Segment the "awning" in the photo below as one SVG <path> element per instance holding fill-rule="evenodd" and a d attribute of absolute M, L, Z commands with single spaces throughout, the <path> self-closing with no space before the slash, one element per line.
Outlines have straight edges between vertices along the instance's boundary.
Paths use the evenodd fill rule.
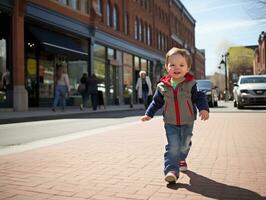
<path fill-rule="evenodd" d="M 54 53 L 64 55 L 70 58 L 83 59 L 87 60 L 88 58 L 88 53 L 84 52 L 80 45 L 70 37 L 66 36 L 66 35 L 53 32 L 43 29 L 31 26 L 30 28 L 29 26 L 29 30 L 39 42 L 43 45 L 44 49 L 45 50 Z"/>

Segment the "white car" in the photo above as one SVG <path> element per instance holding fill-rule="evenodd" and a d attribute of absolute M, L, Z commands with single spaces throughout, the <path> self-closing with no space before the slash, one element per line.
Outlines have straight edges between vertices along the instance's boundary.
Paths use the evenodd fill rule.
<path fill-rule="evenodd" d="M 234 96 L 234 106 L 240 109 L 244 108 L 244 106 L 248 106 L 265 105 L 266 107 L 266 75 L 242 75 L 241 77 L 240 75 L 238 82 L 234 84 L 233 94 Z"/>

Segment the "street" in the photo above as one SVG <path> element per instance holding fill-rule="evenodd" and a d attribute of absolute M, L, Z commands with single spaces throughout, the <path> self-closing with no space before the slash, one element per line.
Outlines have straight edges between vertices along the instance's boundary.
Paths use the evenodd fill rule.
<path fill-rule="evenodd" d="M 2 146 L 0 160 L 0 199 L 16 200 L 41 199 L 57 200 L 61 199 L 74 200 L 90 199 L 101 200 L 143 199 L 152 200 L 175 199 L 195 200 L 210 199 L 236 200 L 243 199 L 248 200 L 265 199 L 266 193 L 266 148 L 265 144 L 266 138 L 266 119 L 265 108 L 237 110 L 231 102 L 221 102 L 219 108 L 211 108 L 211 115 L 209 121 L 196 120 L 193 135 L 193 144 L 188 159 L 189 171 L 181 174 L 176 185 L 167 185 L 163 178 L 163 158 L 165 139 L 162 119 L 160 115 L 148 122 L 142 123 L 139 119 L 141 111 L 136 112 L 134 116 L 126 116 L 122 113 L 114 118 L 98 118 L 68 119 L 0 125 L 1 139 L 6 137 L 6 144 L 24 133 L 39 134 L 43 135 L 46 131 L 48 136 L 42 136 L 34 140 L 28 140 L 32 135 L 16 140 L 25 142 L 20 145 L 26 147 L 25 149 Z"/>
<path fill-rule="evenodd" d="M 40 142 L 44 139 L 53 138 L 53 143 L 56 143 L 60 141 L 55 139 L 61 136 L 75 134 L 86 131 L 90 130 L 90 131 L 105 127 L 105 128 L 116 125 L 121 124 L 138 121 L 140 117 L 144 112 L 144 110 L 138 110 L 136 111 L 126 111 L 107 113 L 95 113 L 92 115 L 84 115 L 76 116 L 72 118 L 52 120 L 48 120 L 32 122 L 19 123 L 0 125 L 0 149 L 12 146 L 13 151 L 15 147 L 16 147 L 36 141 Z M 246 113 L 254 112 L 259 113 L 266 113 L 266 107 L 248 108 L 240 110 L 233 107 L 233 102 L 231 101 L 225 102 L 220 100 L 219 106 L 214 108 L 210 108 L 212 113 L 218 113 L 222 112 L 235 113 L 237 112 Z"/>

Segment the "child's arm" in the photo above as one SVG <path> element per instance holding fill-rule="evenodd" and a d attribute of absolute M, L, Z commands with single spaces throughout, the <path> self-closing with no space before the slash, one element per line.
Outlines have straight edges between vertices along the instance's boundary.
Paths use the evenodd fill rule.
<path fill-rule="evenodd" d="M 164 100 L 163 96 L 159 91 L 158 89 L 157 89 L 153 97 L 153 100 L 146 111 L 144 116 L 141 117 L 142 122 L 143 121 L 147 121 L 151 119 L 151 117 L 152 119 L 154 115 L 164 104 Z"/>
<path fill-rule="evenodd" d="M 199 114 L 199 115 L 201 118 L 201 120 L 205 120 L 204 121 L 209 119 L 209 112 L 205 110 L 201 110 Z"/>
<path fill-rule="evenodd" d="M 151 118 L 152 120 L 152 118 L 146 115 L 145 115 L 141 117 L 141 121 L 145 122 L 143 121 L 149 121 Z"/>

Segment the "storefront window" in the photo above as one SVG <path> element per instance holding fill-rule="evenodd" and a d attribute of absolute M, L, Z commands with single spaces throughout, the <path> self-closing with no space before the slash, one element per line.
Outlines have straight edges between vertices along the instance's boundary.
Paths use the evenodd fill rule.
<path fill-rule="evenodd" d="M 146 59 L 142 59 L 141 57 L 141 70 L 146 72 L 147 74 L 148 76 L 149 74 L 149 73 L 147 69 L 147 60 Z"/>
<path fill-rule="evenodd" d="M 140 63 L 139 62 L 140 58 L 136 56 L 134 58 L 134 69 L 136 70 L 140 70 Z"/>
<path fill-rule="evenodd" d="M 123 53 L 123 62 L 124 60 L 123 67 L 123 77 L 124 95 L 124 100 L 126 104 L 130 104 L 131 100 L 131 98 L 133 90 L 133 56 L 129 54 L 125 53 Z"/>
<path fill-rule="evenodd" d="M 110 48 L 108 48 L 107 51 L 107 57 L 110 61 L 111 60 L 115 59 L 115 53 L 114 49 Z"/>
<path fill-rule="evenodd" d="M 54 94 L 54 65 L 53 60 L 48 59 L 44 57 L 42 57 L 39 61 L 39 97 L 42 98 L 53 98 Z"/>
<path fill-rule="evenodd" d="M 79 81 L 82 76 L 83 73 L 88 73 L 87 69 L 88 64 L 87 61 L 81 60 L 78 60 L 74 61 L 68 61 L 67 66 L 68 64 L 68 72 L 70 83 L 71 92 L 70 90 L 70 96 L 73 96 L 78 95 L 77 89 Z"/>
<path fill-rule="evenodd" d="M 97 44 L 95 44 L 94 47 L 94 72 L 99 81 L 98 88 L 98 90 L 103 92 L 103 95 L 105 95 L 105 61 L 106 54 L 105 51 L 105 47 L 101 45 Z"/>
<path fill-rule="evenodd" d="M 2 103 L 6 101 L 7 99 L 7 91 L 10 89 L 11 85 L 11 75 L 9 70 L 7 69 L 6 64 L 6 41 L 5 39 L 1 39 L 0 42 L 0 81 L 1 79 L 0 86 L 0 103 Z"/>

